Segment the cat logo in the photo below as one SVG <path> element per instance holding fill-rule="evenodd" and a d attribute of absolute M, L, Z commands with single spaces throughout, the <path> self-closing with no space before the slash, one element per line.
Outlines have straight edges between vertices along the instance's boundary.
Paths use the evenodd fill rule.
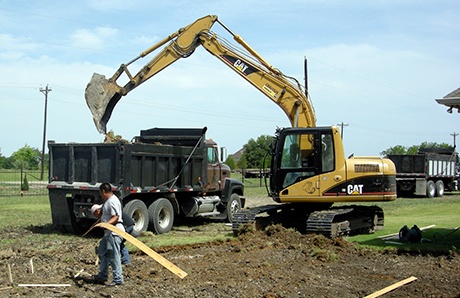
<path fill-rule="evenodd" d="M 234 66 L 237 69 L 244 73 L 245 73 L 248 67 L 244 62 L 239 59 L 235 61 Z"/>
<path fill-rule="evenodd" d="M 363 185 L 348 185 L 347 188 L 347 194 L 350 195 L 362 195 L 362 193 Z"/>
<path fill-rule="evenodd" d="M 252 66 L 248 63 L 242 60 L 237 58 L 230 55 L 221 55 L 222 60 L 227 63 L 232 67 L 246 76 L 258 71 L 257 69 Z"/>

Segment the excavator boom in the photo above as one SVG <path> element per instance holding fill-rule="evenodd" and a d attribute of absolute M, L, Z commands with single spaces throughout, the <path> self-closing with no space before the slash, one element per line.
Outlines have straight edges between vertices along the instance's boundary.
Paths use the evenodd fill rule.
<path fill-rule="evenodd" d="M 87 104 L 92 114 L 97 130 L 101 133 L 106 133 L 106 127 L 115 106 L 122 97 L 159 72 L 179 59 L 189 57 L 200 45 L 231 68 L 282 108 L 294 127 L 313 127 L 317 125 L 312 105 L 309 100 L 303 87 L 293 78 L 288 77 L 272 66 L 239 36 L 234 34 L 214 15 L 208 15 L 175 32 L 149 48 L 127 64 L 122 64 L 112 77 L 107 79 L 104 75 L 94 74 L 86 88 L 85 95 Z M 210 30 L 216 21 L 227 31 L 231 34 L 233 38 L 244 50 L 238 49 Z M 129 72 L 128 66 L 139 59 L 148 55 L 161 47 L 163 47 L 140 71 L 133 75 Z M 123 73 L 128 77 L 128 82 L 121 86 L 118 81 Z"/>

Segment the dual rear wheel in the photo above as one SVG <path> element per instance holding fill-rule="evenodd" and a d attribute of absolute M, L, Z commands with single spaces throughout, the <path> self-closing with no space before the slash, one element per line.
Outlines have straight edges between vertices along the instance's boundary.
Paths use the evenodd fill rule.
<path fill-rule="evenodd" d="M 441 180 L 437 180 L 436 182 L 432 180 L 428 180 L 426 184 L 426 196 L 429 198 L 438 197 L 442 197 L 444 194 L 445 187 L 443 181 Z"/>
<path fill-rule="evenodd" d="M 157 234 L 161 234 L 169 232 L 172 228 L 174 220 L 174 210 L 170 201 L 164 198 L 160 198 L 153 202 L 148 208 L 144 202 L 138 199 L 131 200 L 124 206 L 123 211 L 134 219 L 135 225 L 132 234 L 134 236 L 138 236 L 149 228 Z"/>
<path fill-rule="evenodd" d="M 173 227 L 175 212 L 172 204 L 167 198 L 160 198 L 152 202 L 147 208 L 145 203 L 138 199 L 131 200 L 124 206 L 123 211 L 134 219 L 135 225 L 132 234 L 136 237 L 148 229 L 149 229 L 158 234 L 163 234 L 169 232 Z M 227 212 L 227 221 L 232 222 L 234 214 L 238 212 L 241 209 L 242 205 L 240 197 L 236 194 L 232 194 L 230 200 L 227 204 L 226 210 Z"/>

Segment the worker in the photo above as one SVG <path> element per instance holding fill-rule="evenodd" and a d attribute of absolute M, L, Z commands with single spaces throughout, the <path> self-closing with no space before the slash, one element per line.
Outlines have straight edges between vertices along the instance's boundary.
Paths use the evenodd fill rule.
<path fill-rule="evenodd" d="M 123 224 L 126 232 L 131 235 L 134 229 L 135 222 L 134 221 L 131 216 L 130 216 L 124 212 L 122 212 L 122 214 Z M 125 243 L 126 239 L 123 239 L 122 241 L 120 250 L 121 254 L 121 264 L 124 265 L 129 265 L 131 264 L 129 252 L 124 243 Z"/>
<path fill-rule="evenodd" d="M 105 230 L 104 235 L 99 244 L 98 253 L 100 261 L 99 274 L 93 276 L 94 283 L 104 284 L 107 282 L 109 265 L 112 270 L 113 281 L 107 285 L 110 286 L 115 286 L 123 284 L 122 266 L 121 263 L 120 246 L 123 239 L 119 235 L 109 230 Z M 124 231 L 121 203 L 117 196 L 114 195 L 110 183 L 102 183 L 99 188 L 101 197 L 104 201 L 102 209 L 101 222 L 112 224 L 120 230 Z"/>
<path fill-rule="evenodd" d="M 133 231 L 135 222 L 134 221 L 128 214 L 122 211 L 122 215 L 123 225 L 124 227 L 126 232 L 131 235 Z M 124 265 L 129 265 L 131 264 L 129 252 L 124 243 L 125 243 L 126 239 L 123 239 L 121 245 L 120 244 L 121 264 Z M 101 217 L 103 204 L 95 204 L 91 207 L 91 211 L 93 215 L 99 219 Z"/>

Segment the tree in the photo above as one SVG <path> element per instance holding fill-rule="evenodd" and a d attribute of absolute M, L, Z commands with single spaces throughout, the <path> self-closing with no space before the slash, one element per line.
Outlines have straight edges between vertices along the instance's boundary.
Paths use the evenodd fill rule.
<path fill-rule="evenodd" d="M 396 145 L 396 146 L 391 147 L 381 152 L 380 153 L 381 157 L 382 156 L 401 154 L 406 154 L 407 152 L 407 150 L 405 146 L 400 145 Z"/>
<path fill-rule="evenodd" d="M 2 155 L 1 151 L 1 147 L 0 150 L 0 169 L 3 168 L 4 168 L 4 166 L 6 158 Z"/>
<path fill-rule="evenodd" d="M 229 169 L 234 170 L 236 168 L 236 164 L 234 159 L 230 156 L 228 156 L 225 162 L 225 164 L 226 164 L 231 168 Z"/>
<path fill-rule="evenodd" d="M 243 169 L 249 168 L 247 166 L 247 162 L 245 158 L 244 154 L 243 154 L 237 163 L 238 168 Z"/>
<path fill-rule="evenodd" d="M 416 154 L 420 151 L 437 151 L 445 149 L 447 151 L 453 151 L 454 147 L 446 143 L 443 143 L 439 144 L 435 142 L 422 142 L 419 146 L 415 145 L 408 147 L 403 146 L 401 145 L 397 145 L 389 148 L 379 153 L 382 156 L 394 155 L 409 154 Z"/>
<path fill-rule="evenodd" d="M 273 140 L 272 136 L 265 135 L 261 135 L 255 140 L 251 138 L 243 147 L 244 151 L 242 158 L 244 158 L 247 164 L 247 168 L 257 168 L 268 167 L 270 163 L 270 159 L 266 158 L 268 153 L 270 149 L 270 146 Z"/>
<path fill-rule="evenodd" d="M 12 154 L 12 161 L 13 167 L 19 169 L 19 168 L 28 169 L 34 170 L 39 168 L 39 166 L 41 158 L 41 153 L 37 148 L 33 148 L 31 147 L 26 144 L 25 146 L 19 149 Z"/>

